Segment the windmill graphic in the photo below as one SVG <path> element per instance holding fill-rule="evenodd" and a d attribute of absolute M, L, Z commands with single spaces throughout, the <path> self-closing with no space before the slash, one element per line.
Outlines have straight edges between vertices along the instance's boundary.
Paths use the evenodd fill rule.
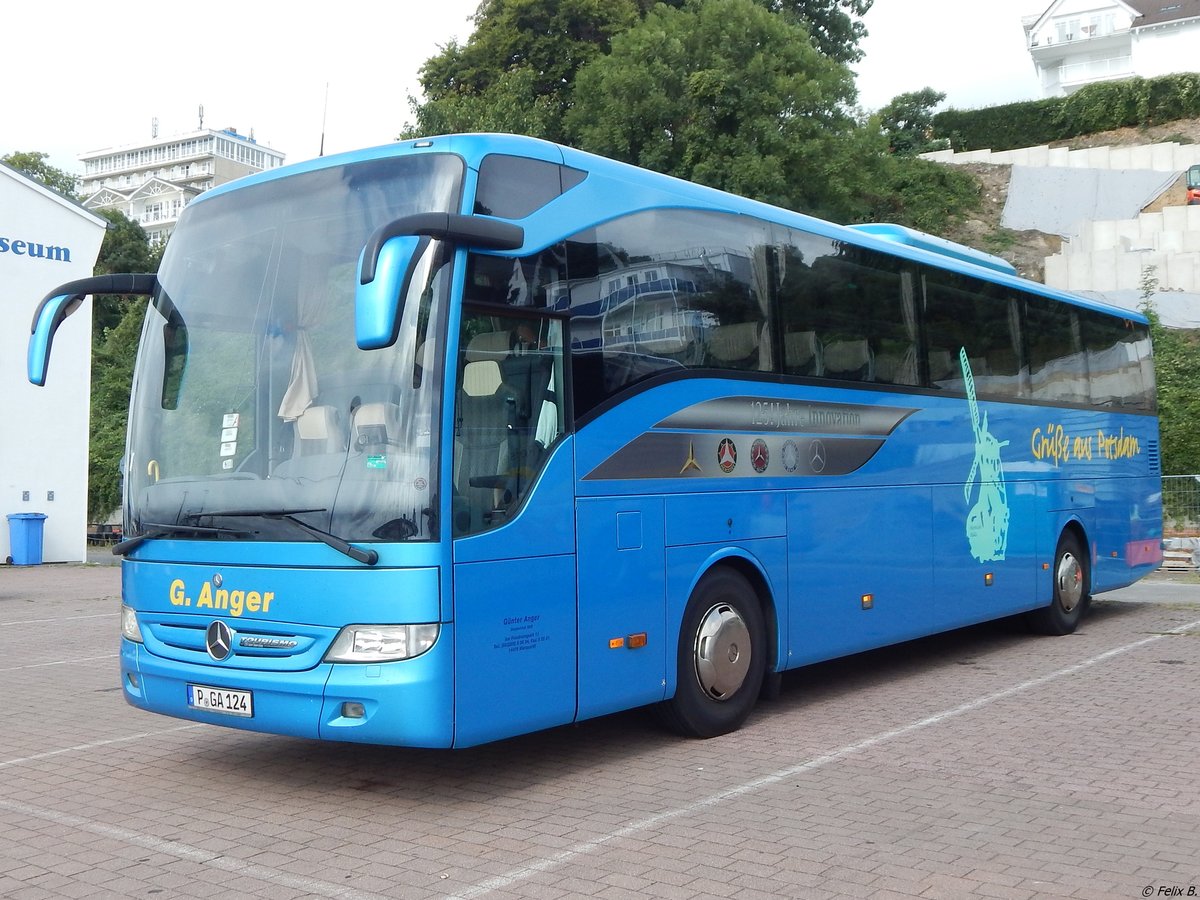
<path fill-rule="evenodd" d="M 960 360 L 971 416 L 975 440 L 974 460 L 964 488 L 964 500 L 970 503 L 978 479 L 978 493 L 966 519 L 966 534 L 973 558 L 981 562 L 1004 560 L 1006 556 L 1009 520 L 1009 510 L 1000 451 L 1009 441 L 1000 442 L 989 432 L 986 412 L 980 414 L 973 375 L 965 348 L 960 348 Z"/>

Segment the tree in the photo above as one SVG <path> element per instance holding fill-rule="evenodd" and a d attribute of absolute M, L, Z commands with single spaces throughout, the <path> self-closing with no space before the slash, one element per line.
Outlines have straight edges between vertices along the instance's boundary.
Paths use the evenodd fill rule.
<path fill-rule="evenodd" d="M 1186 475 L 1200 472 L 1200 396 L 1195 387 L 1195 374 L 1200 368 L 1200 330 L 1165 328 L 1153 306 L 1153 298 L 1160 286 L 1154 266 L 1143 269 L 1141 281 L 1142 310 L 1149 320 L 1154 357 L 1161 450 L 1161 470 L 1164 475 Z"/>
<path fill-rule="evenodd" d="M 74 175 L 50 165 L 46 162 L 48 154 L 41 152 L 14 152 L 0 158 L 3 163 L 69 199 L 78 201 L 80 199 L 76 191 L 76 179 Z"/>
<path fill-rule="evenodd" d="M 933 116 L 935 107 L 945 99 L 945 94 L 926 87 L 919 91 L 904 93 L 897 96 L 879 111 L 880 125 L 884 134 L 888 137 L 891 151 L 899 155 L 915 155 L 934 148 L 933 129 Z"/>
<path fill-rule="evenodd" d="M 814 45 L 820 53 L 839 62 L 848 64 L 859 61 L 863 55 L 858 45 L 867 32 L 865 25 L 860 21 L 873 5 L 874 0 L 762 0 L 769 9 L 789 17 L 806 27 Z"/>
<path fill-rule="evenodd" d="M 566 139 L 561 120 L 572 106 L 576 74 L 589 62 L 608 54 L 613 37 L 632 28 L 657 9 L 683 8 L 689 0 L 483 0 L 474 18 L 476 28 L 465 44 L 451 43 L 422 65 L 420 81 L 424 99 L 408 98 L 414 121 L 405 127 L 401 139 L 447 132 L 492 130 L 529 134 L 554 140 Z M 857 44 L 866 31 L 859 18 L 870 9 L 874 0 L 754 0 L 765 9 L 807 30 L 807 39 L 822 55 L 847 64 L 862 58 Z"/>
<path fill-rule="evenodd" d="M 855 175 L 846 164 L 851 150 L 863 149 L 848 109 L 856 97 L 850 69 L 816 51 L 804 26 L 768 10 L 756 0 L 690 0 L 678 9 L 659 4 L 642 22 L 613 39 L 611 52 L 580 68 L 575 87 L 575 102 L 565 121 L 568 138 L 582 148 L 673 175 L 792 208 L 826 212 L 845 209 L 838 184 Z"/>
<path fill-rule="evenodd" d="M 552 139 L 561 139 L 560 122 L 569 105 L 576 71 L 588 61 L 607 52 L 611 37 L 638 22 L 640 11 L 638 0 L 484 0 L 474 18 L 476 29 L 463 46 L 453 42 L 421 66 L 420 80 L 425 102 L 410 101 L 416 122 L 407 126 L 403 137 L 458 131 L 494 130 L 527 133 Z"/>
<path fill-rule="evenodd" d="M 90 521 L 104 521 L 120 504 L 120 464 L 124 451 L 129 399 L 138 340 L 146 307 L 145 297 L 121 295 L 98 295 L 93 298 L 93 340 L 88 509 Z M 94 274 L 157 272 L 164 245 L 152 245 L 142 227 L 117 210 L 97 210 L 110 224 L 101 247 Z"/>

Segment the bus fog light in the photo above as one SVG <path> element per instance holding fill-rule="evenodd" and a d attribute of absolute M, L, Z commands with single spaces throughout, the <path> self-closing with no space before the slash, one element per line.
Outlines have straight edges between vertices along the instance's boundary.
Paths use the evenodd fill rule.
<path fill-rule="evenodd" d="M 364 704 L 360 702 L 347 701 L 342 703 L 341 710 L 341 714 L 344 718 L 355 719 L 361 719 L 365 717 L 365 709 Z"/>
<path fill-rule="evenodd" d="M 350 625 L 343 628 L 333 642 L 325 658 L 326 662 L 349 662 L 370 663 L 408 659 L 421 655 L 430 649 L 436 641 L 441 627 L 437 623 L 410 625 Z"/>
<path fill-rule="evenodd" d="M 142 643 L 143 639 L 137 619 L 135 611 L 131 608 L 123 604 L 121 608 L 121 631 L 123 637 L 133 642 Z"/>

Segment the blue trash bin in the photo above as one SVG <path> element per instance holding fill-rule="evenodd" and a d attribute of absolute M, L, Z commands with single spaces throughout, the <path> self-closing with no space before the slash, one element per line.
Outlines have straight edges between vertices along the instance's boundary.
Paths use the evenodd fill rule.
<path fill-rule="evenodd" d="M 41 513 L 18 513 L 7 515 L 10 534 L 11 560 L 14 565 L 37 565 L 43 562 L 43 531 L 46 515 Z"/>

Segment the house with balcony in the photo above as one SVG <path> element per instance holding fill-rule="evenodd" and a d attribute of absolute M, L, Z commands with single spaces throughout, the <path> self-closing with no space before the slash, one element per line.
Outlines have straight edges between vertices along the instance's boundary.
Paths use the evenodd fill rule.
<path fill-rule="evenodd" d="M 1200 70 L 1195 49 L 1200 37 L 1200 0 L 1055 0 L 1042 13 L 1022 19 L 1029 52 L 1038 74 L 1044 97 L 1063 97 L 1088 84 L 1137 76 L 1148 78 L 1174 73 Z"/>
<path fill-rule="evenodd" d="M 208 189 L 246 175 L 283 165 L 285 155 L 260 144 L 251 136 L 241 135 L 234 127 L 220 130 L 203 130 L 167 138 L 154 137 L 150 141 L 94 151 L 81 156 L 84 167 L 80 190 L 85 209 L 114 208 L 141 225 L 152 242 L 164 242 L 170 234 L 182 210 L 195 196 Z"/>

